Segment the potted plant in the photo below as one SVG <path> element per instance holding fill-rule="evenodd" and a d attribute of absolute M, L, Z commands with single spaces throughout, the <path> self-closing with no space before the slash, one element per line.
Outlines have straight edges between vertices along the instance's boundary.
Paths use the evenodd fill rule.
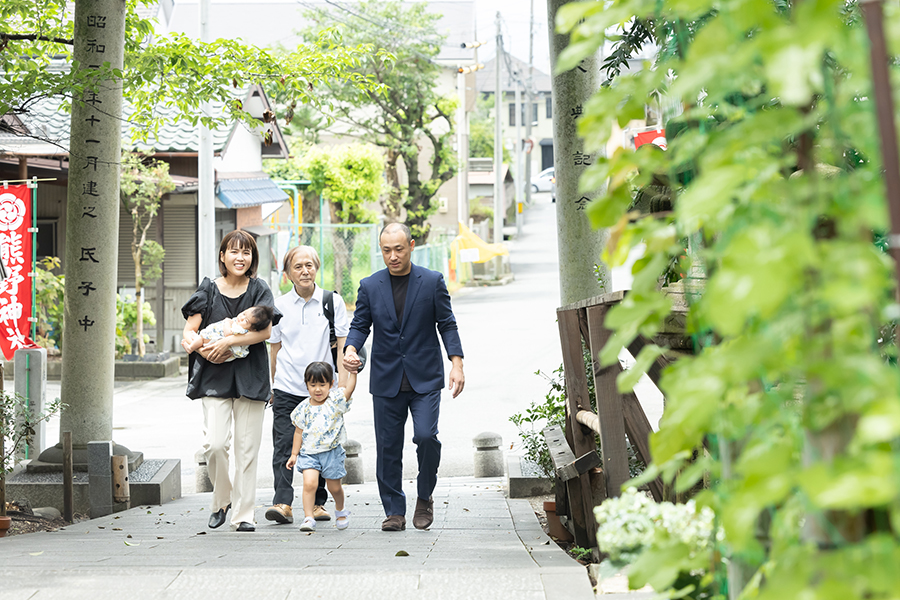
<path fill-rule="evenodd" d="M 0 537 L 5 537 L 12 520 L 7 516 L 6 499 L 6 477 L 14 469 L 16 452 L 31 440 L 34 434 L 36 425 L 48 419 L 61 409 L 61 402 L 57 397 L 43 412 L 35 416 L 27 405 L 25 398 L 17 394 L 6 392 L 3 388 L 3 367 L 0 363 Z"/>

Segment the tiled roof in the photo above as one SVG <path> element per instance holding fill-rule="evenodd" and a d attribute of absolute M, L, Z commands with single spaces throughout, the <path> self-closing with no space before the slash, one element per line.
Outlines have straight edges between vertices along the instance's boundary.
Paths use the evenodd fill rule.
<path fill-rule="evenodd" d="M 68 154 L 70 134 L 70 114 L 62 109 L 62 101 L 58 99 L 45 99 L 32 105 L 30 114 L 18 116 L 32 137 L 24 137 L 8 132 L 0 132 L 0 153 L 34 156 L 51 156 Z M 148 152 L 152 150 L 158 153 L 171 152 L 197 152 L 199 143 L 198 129 L 185 120 L 176 120 L 177 110 L 173 108 L 160 108 L 155 112 L 164 119 L 156 136 L 151 134 L 145 142 L 132 142 L 133 125 L 127 120 L 133 109 L 126 104 L 123 108 L 122 132 L 124 145 L 135 151 Z M 222 128 L 211 131 L 214 151 L 219 152 L 225 147 L 232 128 Z M 211 108 L 211 115 L 216 116 L 223 114 L 224 103 L 216 103 Z"/>

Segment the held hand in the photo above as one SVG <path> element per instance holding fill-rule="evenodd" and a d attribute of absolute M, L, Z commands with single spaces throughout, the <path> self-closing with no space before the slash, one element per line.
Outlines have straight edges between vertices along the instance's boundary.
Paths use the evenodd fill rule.
<path fill-rule="evenodd" d="M 208 361 L 219 365 L 232 356 L 231 345 L 227 337 L 226 337 L 219 340 L 208 342 L 201 348 L 201 353 Z"/>
<path fill-rule="evenodd" d="M 351 373 L 356 373 L 361 363 L 361 362 L 357 354 L 354 350 L 345 350 L 343 360 L 343 365 L 346 370 Z"/>
<path fill-rule="evenodd" d="M 454 365 L 451 370 L 449 376 L 449 383 L 448 388 L 451 392 L 454 399 L 462 392 L 465 385 L 465 378 L 462 367 L 458 365 Z"/>
<path fill-rule="evenodd" d="M 297 461 L 297 456 L 292 454 L 286 463 L 286 469 L 291 471 L 294 467 Z"/>

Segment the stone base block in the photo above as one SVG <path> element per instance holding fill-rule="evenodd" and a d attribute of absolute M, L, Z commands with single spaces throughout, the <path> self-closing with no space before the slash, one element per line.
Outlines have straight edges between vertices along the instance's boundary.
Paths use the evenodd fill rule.
<path fill-rule="evenodd" d="M 521 457 L 512 455 L 507 457 L 507 480 L 508 494 L 510 498 L 521 498 L 535 496 L 548 495 L 553 493 L 553 483 L 548 479 L 541 477 L 527 475 L 523 474 L 521 463 Z"/>
<path fill-rule="evenodd" d="M 148 477 L 146 481 L 130 480 L 131 506 L 146 505 L 160 505 L 181 497 L 181 463 L 177 458 L 160 461 L 148 461 L 148 463 L 162 463 L 156 472 Z M 27 499 L 34 506 L 52 507 L 62 512 L 63 508 L 62 473 L 30 473 L 23 471 L 7 479 L 7 500 Z M 76 473 L 73 488 L 74 509 L 76 513 L 89 514 L 90 510 L 87 473 Z M 124 503 L 117 503 L 113 508 L 114 513 L 127 508 Z"/>
<path fill-rule="evenodd" d="M 165 360 L 157 362 L 135 362 L 115 361 L 115 378 L 118 380 L 147 379 L 167 377 L 177 375 L 180 369 L 180 360 L 178 356 L 171 356 Z M 61 379 L 62 369 L 62 362 L 58 360 L 47 361 L 47 379 L 57 381 Z M 4 369 L 5 379 L 13 379 L 13 362 L 4 362 Z"/>
<path fill-rule="evenodd" d="M 133 479 L 129 481 L 132 507 L 142 504 L 153 505 L 161 505 L 182 497 L 181 486 L 181 461 L 177 459 L 167 459 L 155 474 L 146 482 L 140 482 Z"/>

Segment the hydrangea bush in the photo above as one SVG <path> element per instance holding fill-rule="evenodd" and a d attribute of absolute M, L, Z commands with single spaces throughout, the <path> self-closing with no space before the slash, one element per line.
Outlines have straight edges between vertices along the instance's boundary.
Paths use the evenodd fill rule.
<path fill-rule="evenodd" d="M 597 537 L 600 550 L 609 555 L 610 559 L 618 563 L 630 563 L 637 559 L 643 550 L 662 542 L 674 542 L 683 544 L 698 554 L 710 548 L 713 542 L 714 512 L 708 507 L 698 508 L 692 499 L 684 504 L 673 504 L 669 502 L 656 503 L 645 494 L 631 486 L 620 497 L 608 499 L 593 509 L 598 525 Z"/>

